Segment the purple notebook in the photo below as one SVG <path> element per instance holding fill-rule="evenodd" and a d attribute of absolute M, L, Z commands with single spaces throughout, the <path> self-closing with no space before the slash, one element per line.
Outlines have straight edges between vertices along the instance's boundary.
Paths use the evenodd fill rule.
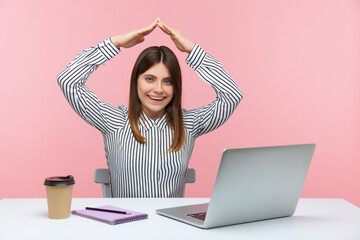
<path fill-rule="evenodd" d="M 72 213 L 73 214 L 84 217 L 99 221 L 113 225 L 123 223 L 139 220 L 145 219 L 149 218 L 147 214 L 119 208 L 114 206 L 107 205 L 103 206 L 96 207 L 102 209 L 113 210 L 122 211 L 130 213 L 129 215 L 116 213 L 112 213 L 99 211 L 89 210 L 83 209 L 85 210 L 73 210 Z"/>

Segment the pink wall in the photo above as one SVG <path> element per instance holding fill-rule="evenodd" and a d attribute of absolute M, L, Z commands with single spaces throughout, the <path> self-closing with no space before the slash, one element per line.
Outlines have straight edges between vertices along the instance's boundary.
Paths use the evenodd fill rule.
<path fill-rule="evenodd" d="M 360 147 L 360 98 L 358 93 L 360 88 L 360 15 L 359 0 L 307 0 L 289 1 L 285 0 L 269 1 L 264 0 L 222 1 L 170 1 L 164 0 L 140 1 L 49 1 L 1 0 L 0 5 L 0 46 L 1 50 L 0 67 L 1 140 L 0 149 L 0 198 L 45 197 L 43 181 L 46 176 L 72 174 L 76 177 L 75 197 L 101 197 L 100 186 L 93 183 L 93 170 L 106 165 L 101 134 L 85 123 L 74 113 L 65 100 L 56 82 L 56 76 L 80 51 L 103 40 L 109 36 L 126 32 L 146 25 L 158 17 L 187 36 L 223 62 L 224 67 L 237 82 L 242 90 L 245 98 L 232 117 L 222 128 L 198 139 L 190 165 L 197 169 L 197 183 L 188 187 L 187 197 L 209 197 L 223 148 L 292 144 L 314 142 L 317 147 L 303 192 L 302 197 L 329 197 L 344 198 L 360 207 Z M 88 82 L 88 86 L 100 97 L 115 105 L 127 104 L 130 72 L 135 59 L 141 50 L 150 45 L 168 45 L 176 52 L 183 66 L 184 84 L 184 107 L 191 108 L 206 104 L 214 98 L 213 90 L 201 81 L 184 62 L 186 56 L 176 50 L 167 36 L 157 29 L 143 44 L 128 50 L 123 50 L 121 54 L 97 71 Z"/>

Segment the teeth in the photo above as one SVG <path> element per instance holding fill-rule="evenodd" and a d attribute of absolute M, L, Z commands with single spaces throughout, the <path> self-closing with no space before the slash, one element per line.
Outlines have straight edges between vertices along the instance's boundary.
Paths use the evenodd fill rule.
<path fill-rule="evenodd" d="M 162 96 L 161 98 L 157 97 L 149 96 L 151 99 L 156 100 L 162 100 L 163 98 Z"/>

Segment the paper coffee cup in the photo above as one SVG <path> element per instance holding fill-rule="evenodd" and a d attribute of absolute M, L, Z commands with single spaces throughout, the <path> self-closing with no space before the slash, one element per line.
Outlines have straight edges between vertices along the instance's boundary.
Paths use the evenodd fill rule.
<path fill-rule="evenodd" d="M 48 208 L 48 217 L 51 219 L 61 219 L 68 218 L 70 215 L 71 204 L 72 196 L 73 186 L 75 182 L 73 176 L 70 175 L 66 176 L 62 176 L 52 177 L 46 178 L 44 184 L 46 187 L 47 198 Z"/>

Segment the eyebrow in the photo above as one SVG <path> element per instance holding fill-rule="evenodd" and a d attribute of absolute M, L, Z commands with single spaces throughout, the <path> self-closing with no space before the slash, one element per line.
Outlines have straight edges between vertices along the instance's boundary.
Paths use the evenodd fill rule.
<path fill-rule="evenodd" d="M 150 77 L 155 78 L 157 77 L 151 74 L 145 74 L 144 77 Z"/>
<path fill-rule="evenodd" d="M 151 77 L 157 79 L 157 77 L 155 75 L 151 74 L 145 74 L 144 77 Z M 172 79 L 171 76 L 169 76 L 162 79 L 171 80 Z"/>

